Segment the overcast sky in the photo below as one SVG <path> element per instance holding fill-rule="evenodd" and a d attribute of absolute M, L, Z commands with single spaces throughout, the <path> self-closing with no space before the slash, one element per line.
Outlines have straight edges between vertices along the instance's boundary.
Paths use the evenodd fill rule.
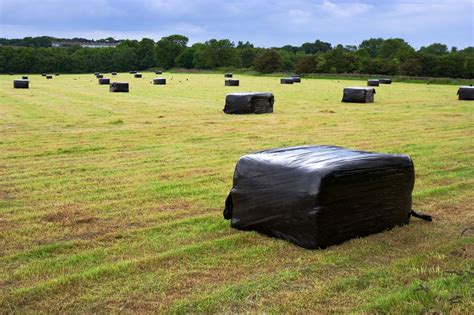
<path fill-rule="evenodd" d="M 314 0 L 233 0 L 56 0 L 0 0 L 0 37 L 15 38 L 46 35 L 58 37 L 80 37 L 98 39 L 108 37 L 138 39 L 145 37 L 157 40 L 163 36 L 174 34 L 181 34 L 189 37 L 191 43 L 204 41 L 212 38 L 249 41 L 260 47 L 281 46 L 286 44 L 299 45 L 305 42 L 319 39 L 335 44 L 358 44 L 364 39 L 376 37 L 402 37 L 416 48 L 437 42 L 460 48 L 474 45 L 474 0 Z"/>

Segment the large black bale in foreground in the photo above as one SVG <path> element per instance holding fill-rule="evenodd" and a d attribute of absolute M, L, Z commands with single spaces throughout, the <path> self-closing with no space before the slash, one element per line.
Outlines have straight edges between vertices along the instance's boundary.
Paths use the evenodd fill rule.
<path fill-rule="evenodd" d="M 458 91 L 457 93 L 459 101 L 460 100 L 474 100 L 474 87 L 472 86 L 461 86 Z"/>
<path fill-rule="evenodd" d="M 237 164 L 233 179 L 233 186 L 227 199 L 223 217 L 231 220 L 231 227 L 242 230 L 254 230 L 270 236 L 287 240 L 305 248 L 323 248 L 354 238 L 384 231 L 395 226 L 409 223 L 415 177 L 413 162 L 409 156 L 356 151 L 334 146 L 300 146 L 263 151 L 241 157 Z"/>
<path fill-rule="evenodd" d="M 374 102 L 374 94 L 376 94 L 375 90 L 374 88 L 366 87 L 347 87 L 349 88 L 344 88 L 342 102 L 361 103 L 370 103 Z"/>
<path fill-rule="evenodd" d="M 129 92 L 129 84 L 126 82 L 113 82 L 111 83 L 110 84 L 109 91 L 112 92 Z"/>
<path fill-rule="evenodd" d="M 28 89 L 29 87 L 29 80 L 25 79 L 21 79 L 23 80 L 14 80 L 13 83 L 13 87 L 16 89 Z"/>
<path fill-rule="evenodd" d="M 273 94 L 268 92 L 258 92 L 254 93 L 244 92 L 242 93 L 231 93 L 226 96 L 226 101 L 225 106 L 223 111 L 227 114 L 247 114 L 256 113 L 254 114 L 273 113 L 274 98 Z"/>

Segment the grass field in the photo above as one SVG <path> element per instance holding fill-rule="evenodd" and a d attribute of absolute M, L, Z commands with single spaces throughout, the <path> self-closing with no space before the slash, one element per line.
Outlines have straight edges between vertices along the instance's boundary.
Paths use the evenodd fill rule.
<path fill-rule="evenodd" d="M 239 76 L 241 87 L 224 87 L 224 76 L 213 74 L 166 74 L 168 86 L 154 86 L 149 83 L 154 75 L 144 72 L 144 79 L 134 79 L 130 74 L 119 74 L 116 79 L 130 82 L 130 94 L 108 93 L 108 86 L 99 86 L 93 75 L 63 75 L 47 80 L 38 75 L 30 75 L 30 90 L 12 89 L 12 76 L 0 75 L 0 312 L 262 312 L 266 313 L 348 311 L 364 313 L 474 312 L 474 231 L 464 229 L 474 226 L 474 102 L 457 101 L 455 86 L 398 83 L 377 88 L 375 104 L 344 104 L 340 102 L 343 86 L 365 85 L 364 81 L 305 79 L 298 85 L 280 85 L 278 78 Z M 251 232 L 232 230 L 222 216 L 224 200 L 231 186 L 234 167 L 239 156 L 256 150 L 305 144 L 327 144 L 388 153 L 404 153 L 412 156 L 417 173 L 413 208 L 435 216 L 432 223 L 413 219 L 409 225 L 321 250 L 307 250 Z M 266 115 L 226 115 L 222 112 L 225 94 L 232 91 L 272 91 L 275 96 L 275 113 Z"/>

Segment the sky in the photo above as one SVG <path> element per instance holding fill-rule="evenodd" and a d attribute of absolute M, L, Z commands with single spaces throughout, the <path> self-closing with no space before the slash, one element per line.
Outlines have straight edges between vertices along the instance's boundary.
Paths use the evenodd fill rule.
<path fill-rule="evenodd" d="M 403 38 L 416 48 L 438 42 L 462 48 L 474 45 L 474 0 L 299 0 L 146 0 L 0 0 L 0 37 L 13 38 L 44 35 L 66 38 L 79 37 L 93 39 L 112 37 L 119 39 L 140 39 L 145 37 L 157 40 L 164 36 L 179 34 L 187 36 L 191 43 L 202 42 L 214 38 L 235 41 L 249 41 L 259 47 L 274 47 L 289 44 L 298 46 L 305 42 L 313 42 L 318 39 L 334 44 L 355 45 L 368 38 Z"/>

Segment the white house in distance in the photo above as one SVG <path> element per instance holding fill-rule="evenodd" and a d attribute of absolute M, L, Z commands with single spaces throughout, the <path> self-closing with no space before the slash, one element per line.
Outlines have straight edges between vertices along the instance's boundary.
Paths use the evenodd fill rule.
<path fill-rule="evenodd" d="M 110 47 L 115 48 L 120 42 L 121 41 L 107 42 L 101 42 L 91 41 L 85 42 L 67 41 L 63 41 L 61 42 L 54 42 L 52 43 L 52 47 L 63 47 L 80 46 L 86 48 L 103 48 Z"/>

